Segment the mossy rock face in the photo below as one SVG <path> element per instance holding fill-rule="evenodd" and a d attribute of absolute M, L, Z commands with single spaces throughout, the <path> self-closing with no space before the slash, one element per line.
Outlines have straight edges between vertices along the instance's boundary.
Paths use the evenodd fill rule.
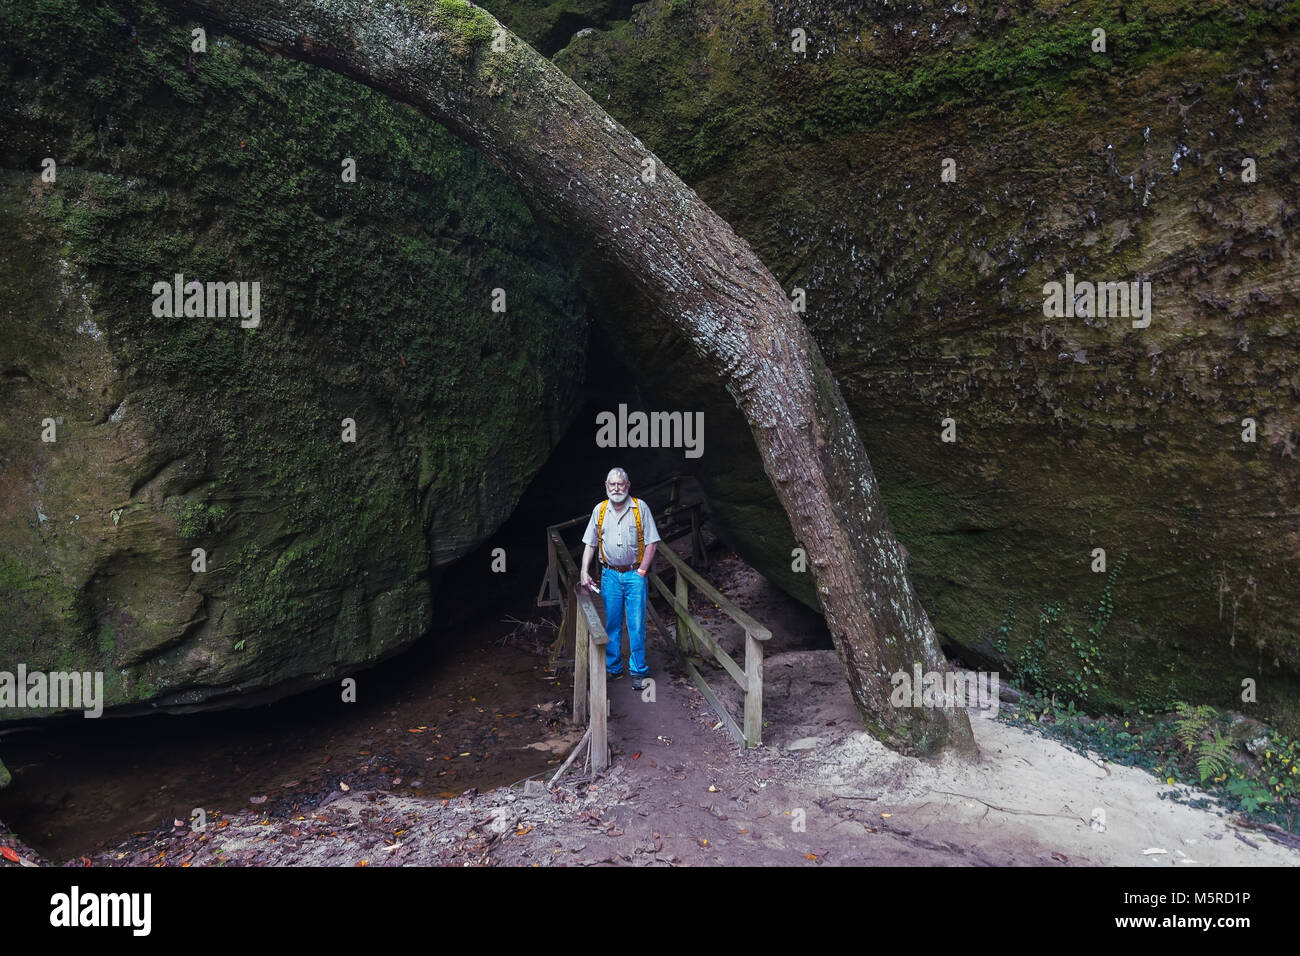
<path fill-rule="evenodd" d="M 1300 261 L 1290 252 L 1299 240 L 1300 144 L 1297 135 L 1300 3 L 1243 4 L 1229 16 L 1218 2 L 926 4 L 865 11 L 858 5 L 711 0 L 653 0 L 612 30 L 582 35 L 554 60 L 680 174 L 746 238 L 788 289 L 807 289 L 807 318 L 853 411 L 922 600 L 940 635 L 975 659 L 1091 706 L 1156 706 L 1178 698 L 1240 707 L 1243 678 L 1258 681 L 1259 712 L 1295 732 L 1300 725 L 1300 488 L 1294 447 L 1300 440 Z M 681 345 L 629 326 L 624 340 L 631 360 L 665 401 L 706 411 L 708 450 L 699 465 L 719 525 L 738 551 L 812 605 L 809 576 L 791 570 L 793 540 L 750 444 L 735 437 L 735 406 Z M 1151 325 L 1136 329 L 1130 316 L 1045 317 L 1044 286 L 1069 274 L 1094 282 L 1151 281 Z M 807 32 L 807 54 L 791 52 L 793 29 Z M 1091 50 L 1096 28 L 1107 31 L 1107 53 Z M 1093 571 L 1095 548 L 1106 550 L 1106 571 Z M 955 421 L 955 443 L 941 440 L 946 418 Z M 1255 421 L 1256 442 L 1242 441 L 1247 417 Z"/>
<path fill-rule="evenodd" d="M 191 24 L 173 19 L 154 5 L 52 1 L 0 10 L 0 68 L 14 108 L 0 117 L 0 222 L 9 241 L 0 250 L 0 489 L 0 669 L 103 670 L 108 705 L 186 708 L 250 702 L 336 679 L 410 645 L 429 622 L 439 568 L 470 552 L 501 524 L 576 412 L 583 374 L 587 324 L 571 267 L 543 238 L 516 191 L 485 161 L 426 119 L 349 80 L 210 35 L 205 53 L 191 51 Z M 237 317 L 155 316 L 153 285 L 180 273 L 189 281 L 260 281 L 260 327 L 243 329 Z M 45 156 L 57 161 L 55 181 L 40 178 Z M 506 291 L 506 313 L 491 310 L 496 288 Z M 41 441 L 46 418 L 55 420 L 55 442 Z M 344 181 L 344 159 L 356 161 L 356 182 Z M 346 418 L 355 422 L 356 442 L 342 441 Z M 203 549 L 207 571 L 196 573 L 194 549 Z"/>

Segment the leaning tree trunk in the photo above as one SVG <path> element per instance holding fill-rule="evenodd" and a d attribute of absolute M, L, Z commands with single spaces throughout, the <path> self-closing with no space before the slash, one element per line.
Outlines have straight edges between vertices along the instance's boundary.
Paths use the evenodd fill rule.
<path fill-rule="evenodd" d="M 536 209 L 610 255 L 680 333 L 718 367 L 718 374 L 750 424 L 768 476 L 808 556 L 832 637 L 866 728 L 887 744 L 905 752 L 930 753 L 946 747 L 974 753 L 971 729 L 965 711 L 890 706 L 892 673 L 946 670 L 933 629 L 911 587 L 875 479 L 849 410 L 813 339 L 784 291 L 747 244 L 687 186 L 555 66 L 496 22 L 486 11 L 459 0 L 164 0 L 171 6 L 248 42 L 346 74 L 418 109 L 482 151 L 518 185 Z"/>

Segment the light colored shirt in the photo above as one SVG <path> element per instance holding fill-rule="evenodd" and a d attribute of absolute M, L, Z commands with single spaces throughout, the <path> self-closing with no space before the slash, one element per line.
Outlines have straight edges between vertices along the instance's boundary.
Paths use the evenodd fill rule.
<path fill-rule="evenodd" d="M 621 514 L 616 510 L 612 501 L 607 504 L 602 530 L 604 557 L 606 564 L 629 565 L 637 563 L 637 533 L 635 517 L 632 512 L 630 497 L 624 504 Z M 641 499 L 636 499 L 642 522 L 642 540 L 645 547 L 660 540 L 656 525 L 648 505 Z M 583 543 L 597 549 L 599 559 L 599 547 L 597 541 L 597 527 L 600 508 L 598 503 L 594 509 L 583 537 Z"/>

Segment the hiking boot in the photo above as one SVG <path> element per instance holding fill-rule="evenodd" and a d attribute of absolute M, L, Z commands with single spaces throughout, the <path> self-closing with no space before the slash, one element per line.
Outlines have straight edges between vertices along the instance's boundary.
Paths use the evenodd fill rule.
<path fill-rule="evenodd" d="M 640 691 L 644 689 L 646 681 L 645 675 L 638 675 L 633 677 L 632 684 L 633 690 Z"/>
<path fill-rule="evenodd" d="M 607 681 L 616 681 L 622 679 L 624 675 L 624 671 L 614 672 L 607 672 Z"/>

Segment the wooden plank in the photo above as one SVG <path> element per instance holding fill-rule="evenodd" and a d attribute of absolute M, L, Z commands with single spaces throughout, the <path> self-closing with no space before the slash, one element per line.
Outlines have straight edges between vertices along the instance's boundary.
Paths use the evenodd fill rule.
<path fill-rule="evenodd" d="M 687 661 L 686 668 L 693 681 L 713 707 L 729 731 L 738 743 L 743 747 L 745 743 L 744 737 L 739 727 L 700 673 L 691 662 Z"/>
<path fill-rule="evenodd" d="M 586 618 L 575 613 L 575 662 L 573 721 L 576 724 L 586 723 L 588 718 L 588 671 L 589 653 L 588 648 L 589 640 L 588 627 Z M 575 612 L 577 603 L 575 598 Z"/>
<path fill-rule="evenodd" d="M 761 746 L 762 724 L 763 658 L 763 643 L 746 633 L 746 674 L 748 687 L 746 691 L 744 706 L 744 736 L 748 748 Z"/>
<path fill-rule="evenodd" d="M 586 623 L 586 628 L 593 643 L 603 648 L 607 644 L 609 639 L 599 612 L 596 610 L 591 592 L 585 588 L 575 587 L 575 591 L 579 615 Z"/>
<path fill-rule="evenodd" d="M 605 651 L 604 646 L 589 638 L 587 644 L 589 657 L 588 666 L 590 685 L 590 699 L 591 739 L 590 750 L 593 772 L 600 772 L 608 767 L 609 757 L 607 730 L 608 707 L 606 682 Z"/>
<path fill-rule="evenodd" d="M 588 729 L 562 765 L 553 776 L 547 785 L 548 789 L 554 786 L 559 778 L 568 768 L 577 756 L 590 741 L 592 734 L 591 728 L 589 726 Z"/>
<path fill-rule="evenodd" d="M 557 532 L 587 521 L 590 519 L 590 513 L 588 513 L 558 524 L 549 526 L 547 529 L 548 533 L 553 532 Z"/>
<path fill-rule="evenodd" d="M 578 576 L 577 566 L 567 546 L 556 532 L 552 532 L 550 537 L 557 554 L 557 565 L 562 577 L 568 579 L 563 582 L 566 587 L 577 584 Z"/>
<path fill-rule="evenodd" d="M 697 640 L 711 651 L 721 666 L 723 666 L 743 690 L 747 690 L 747 680 L 744 672 L 740 667 L 694 619 L 660 581 L 655 581 L 663 597 L 677 610 L 679 622 L 684 612 L 687 627 Z"/>
<path fill-rule="evenodd" d="M 665 549 L 664 557 L 680 572 L 685 575 L 689 583 L 701 591 L 715 604 L 738 624 L 758 640 L 765 641 L 771 638 L 770 631 L 724 596 L 706 580 L 669 549 Z"/>

